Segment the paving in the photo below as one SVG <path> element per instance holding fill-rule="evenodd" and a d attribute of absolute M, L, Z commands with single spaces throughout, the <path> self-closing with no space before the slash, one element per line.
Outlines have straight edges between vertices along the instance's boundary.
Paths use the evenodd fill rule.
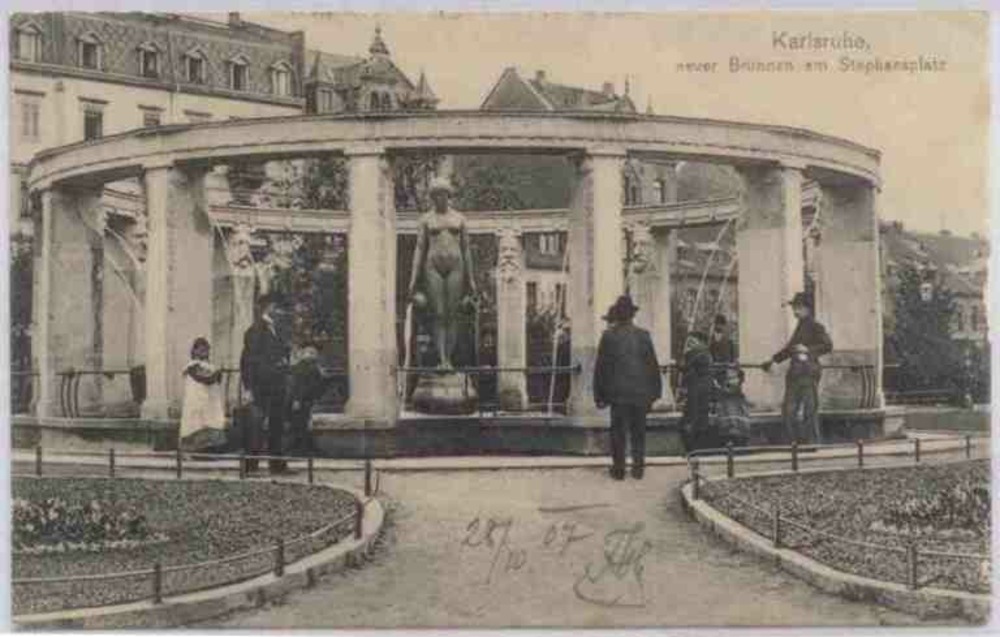
<path fill-rule="evenodd" d="M 655 458 L 642 480 L 613 481 L 607 475 L 605 458 L 424 458 L 380 462 L 380 495 L 389 510 L 389 530 L 375 560 L 364 567 L 323 579 L 312 589 L 294 593 L 278 603 L 205 623 L 200 626 L 239 628 L 693 626 L 830 626 L 927 625 L 915 617 L 866 603 L 848 601 L 819 591 L 768 563 L 739 552 L 707 534 L 683 512 L 678 491 L 689 471 L 681 458 Z M 44 471 L 50 474 L 106 471 L 106 459 L 49 454 Z M 119 475 L 170 475 L 174 465 L 166 458 L 120 458 Z M 358 462 L 316 461 L 317 477 L 359 486 Z M 953 441 L 925 439 L 925 462 L 964 458 L 963 446 Z M 824 462 L 803 461 L 803 465 L 842 464 L 850 449 L 811 451 Z M 788 454 L 777 453 L 766 462 L 738 466 L 738 470 L 786 468 Z M 220 461 L 191 461 L 188 470 L 221 475 Z M 33 453 L 16 452 L 15 471 L 31 471 Z M 904 457 L 872 454 L 869 463 L 909 462 Z M 882 448 L 885 453 L 901 453 L 911 443 L 904 441 Z M 988 441 L 976 441 L 975 457 L 988 453 Z M 929 454 L 934 446 L 951 449 L 948 453 Z M 712 461 L 714 471 L 724 470 L 724 464 Z M 133 460 L 142 460 L 144 466 L 129 466 Z M 304 480 L 302 470 L 290 479 Z"/>
<path fill-rule="evenodd" d="M 377 560 L 363 569 L 323 581 L 314 589 L 295 594 L 280 604 L 203 625 L 254 628 L 584 626 L 803 625 L 912 625 L 919 619 L 873 605 L 846 601 L 819 591 L 764 562 L 742 554 L 706 534 L 683 512 L 676 487 L 687 477 L 684 467 L 651 467 L 643 480 L 611 481 L 604 469 L 587 467 L 557 471 L 535 469 L 460 473 L 446 472 L 384 474 L 381 488 L 390 508 L 390 531 Z"/>

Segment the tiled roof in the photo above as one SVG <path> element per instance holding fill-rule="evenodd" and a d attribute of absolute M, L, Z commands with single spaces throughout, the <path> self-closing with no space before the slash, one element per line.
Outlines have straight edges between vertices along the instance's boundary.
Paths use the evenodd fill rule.
<path fill-rule="evenodd" d="M 92 13 L 60 12 L 56 13 L 16 14 L 10 19 L 14 26 L 31 21 L 42 29 L 42 63 L 78 67 L 76 42 L 85 37 L 95 37 L 100 43 L 100 72 L 122 76 L 142 77 L 138 52 L 140 45 L 152 44 L 162 57 L 158 77 L 162 81 L 184 83 L 183 64 L 184 54 L 197 48 L 205 54 L 205 87 L 229 88 L 227 61 L 241 55 L 248 63 L 247 92 L 265 94 L 271 93 L 270 70 L 275 63 L 284 62 L 295 69 L 295 42 L 291 34 L 254 25 L 234 29 L 223 23 L 207 23 L 154 14 L 128 13 Z"/>
<path fill-rule="evenodd" d="M 588 89 L 552 83 L 546 80 L 533 79 L 528 81 L 534 89 L 543 95 L 556 110 L 597 110 L 615 112 L 635 112 L 635 107 L 630 98 Z"/>
<path fill-rule="evenodd" d="M 308 64 L 307 79 L 332 83 L 337 81 L 336 73 L 339 69 L 358 64 L 364 61 L 362 57 L 335 54 L 313 50 L 307 50 L 306 57 Z"/>

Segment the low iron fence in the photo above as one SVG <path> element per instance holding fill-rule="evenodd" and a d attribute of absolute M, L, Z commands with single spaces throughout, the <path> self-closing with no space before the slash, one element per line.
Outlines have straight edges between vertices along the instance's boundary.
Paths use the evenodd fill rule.
<path fill-rule="evenodd" d="M 58 611 L 84 607 L 89 604 L 74 604 L 74 599 L 86 599 L 85 589 L 103 582 L 128 583 L 124 588 L 120 587 L 114 603 L 124 603 L 148 600 L 160 605 L 165 597 L 189 593 L 244 581 L 271 572 L 280 577 L 284 574 L 286 566 L 350 536 L 361 540 L 366 506 L 379 492 L 379 476 L 368 459 L 357 468 L 364 470 L 364 499 L 355 498 L 352 511 L 311 532 L 291 538 L 279 538 L 271 545 L 215 559 L 186 564 L 170 565 L 156 562 L 146 569 L 53 577 L 17 578 L 11 580 L 15 595 L 27 595 L 42 589 L 50 596 L 57 595 L 63 602 Z M 219 466 L 214 469 L 238 471 L 240 480 L 248 479 L 248 462 L 275 461 L 306 465 L 305 481 L 309 484 L 315 484 L 315 466 L 313 457 L 256 455 L 250 454 L 199 454 L 192 454 L 192 459 L 218 461 L 238 461 L 238 467 Z M 172 459 L 176 479 L 183 479 L 187 455 L 180 452 L 117 452 L 111 447 L 105 456 L 108 478 L 120 478 L 122 458 L 149 459 Z M 43 447 L 35 447 L 34 472 L 35 477 L 44 477 L 45 455 Z M 84 451 L 59 451 L 58 456 L 99 457 L 104 454 Z"/>
<path fill-rule="evenodd" d="M 775 548 L 801 549 L 814 547 L 821 543 L 834 544 L 869 553 L 891 553 L 899 556 L 892 581 L 905 583 L 912 591 L 927 586 L 944 578 L 939 567 L 937 573 L 924 578 L 922 571 L 937 562 L 973 561 L 978 567 L 989 563 L 991 558 L 989 554 L 939 550 L 920 546 L 916 539 L 911 538 L 902 546 L 869 542 L 830 533 L 784 514 L 781 500 L 776 500 L 765 506 L 748 501 L 725 491 L 720 491 L 712 496 L 737 505 L 747 517 L 756 517 L 757 524 L 749 525 L 760 534 L 760 529 L 767 528 L 769 532 L 764 534 Z M 704 474 L 700 461 L 707 456 L 725 456 L 725 480 L 736 478 L 738 460 L 762 453 L 777 454 L 787 452 L 787 465 L 793 473 L 798 472 L 802 461 L 822 460 L 829 462 L 831 458 L 810 458 L 801 454 L 822 449 L 838 449 L 853 448 L 856 452 L 846 459 L 863 469 L 866 459 L 864 441 L 858 440 L 853 444 L 799 445 L 795 443 L 788 445 L 737 447 L 730 444 L 723 448 L 697 450 L 687 455 L 692 500 L 701 500 L 708 477 Z M 912 439 L 904 456 L 915 464 L 921 463 L 921 439 Z M 962 451 L 966 460 L 972 459 L 972 436 L 965 436 Z M 961 589 L 975 592 L 976 585 L 965 585 Z M 793 533 L 797 535 L 798 543 L 792 540 Z M 783 461 L 779 458 L 773 458 L 775 464 Z"/>
<path fill-rule="evenodd" d="M 843 364 L 822 365 L 822 370 L 845 371 L 857 377 L 859 389 L 856 408 L 865 410 L 878 408 L 878 375 L 875 366 L 870 364 L 847 365 Z M 731 369 L 741 375 L 741 385 L 746 373 L 779 373 L 776 371 L 764 372 L 762 364 L 734 362 L 730 363 L 711 363 L 712 375 L 720 385 L 724 382 L 726 373 Z M 665 378 L 673 396 L 681 403 L 684 399 L 684 390 L 683 383 L 684 365 L 672 361 L 660 367 L 661 373 Z M 718 396 L 713 395 L 711 408 L 714 411 Z"/>

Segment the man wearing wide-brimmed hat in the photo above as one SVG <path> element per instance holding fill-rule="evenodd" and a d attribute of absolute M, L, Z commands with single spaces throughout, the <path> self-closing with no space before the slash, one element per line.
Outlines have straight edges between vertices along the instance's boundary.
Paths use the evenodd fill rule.
<path fill-rule="evenodd" d="M 270 455 L 281 455 L 284 430 L 287 376 L 289 369 L 289 347 L 276 328 L 273 317 L 279 298 L 272 294 L 265 294 L 258 299 L 256 320 L 244 333 L 244 347 L 241 357 L 241 378 L 244 385 L 251 393 L 254 406 L 259 410 L 261 417 L 265 420 L 268 433 L 268 451 Z M 269 460 L 270 473 L 283 473 L 288 470 L 285 461 Z M 246 468 L 250 470 L 256 469 L 256 460 L 248 460 Z M 248 440 L 246 445 L 256 447 L 260 442 Z M 260 432 L 250 432 L 250 438 L 257 438 Z M 246 451 L 259 451 L 255 448 Z"/>
<path fill-rule="evenodd" d="M 791 441 L 821 443 L 821 435 L 818 413 L 818 386 L 821 375 L 820 357 L 832 351 L 832 342 L 824 326 L 814 319 L 812 311 L 813 303 L 810 295 L 800 291 L 788 303 L 799 322 L 787 344 L 762 366 L 765 372 L 769 371 L 772 364 L 791 359 L 786 376 L 786 386 L 782 414 L 787 433 Z"/>
<path fill-rule="evenodd" d="M 627 294 L 618 298 L 605 317 L 609 324 L 600 340 L 593 378 L 594 398 L 598 408 L 611 406 L 611 449 L 612 461 L 611 476 L 618 481 L 624 479 L 626 435 L 631 439 L 632 476 L 640 480 L 644 473 L 646 416 L 652 404 L 662 394 L 662 381 L 654 347 L 649 333 L 633 324 L 632 319 L 638 309 Z"/>

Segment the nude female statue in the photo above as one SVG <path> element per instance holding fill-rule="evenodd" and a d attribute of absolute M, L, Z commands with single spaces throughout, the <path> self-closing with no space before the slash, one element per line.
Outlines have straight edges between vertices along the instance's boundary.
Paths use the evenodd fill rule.
<path fill-rule="evenodd" d="M 457 341 L 457 319 L 461 305 L 474 299 L 477 293 L 473 272 L 465 217 L 450 207 L 449 201 L 453 188 L 447 179 L 436 178 L 431 182 L 430 193 L 433 208 L 419 218 L 417 242 L 408 294 L 410 299 L 419 307 L 421 299 L 417 294 L 417 287 L 422 278 L 422 287 L 433 318 L 433 335 L 438 354 L 439 368 L 453 370 L 453 357 Z"/>

